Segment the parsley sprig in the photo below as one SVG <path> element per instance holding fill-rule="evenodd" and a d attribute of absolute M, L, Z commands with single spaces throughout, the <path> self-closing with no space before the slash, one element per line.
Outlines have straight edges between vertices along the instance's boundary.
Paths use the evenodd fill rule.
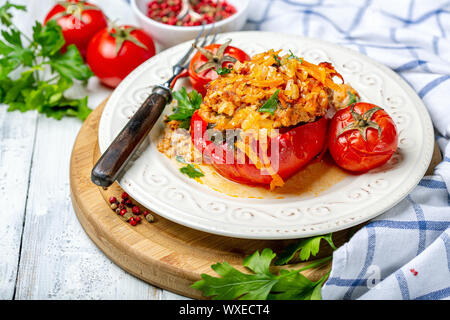
<path fill-rule="evenodd" d="M 202 102 L 202 95 L 195 90 L 193 90 L 188 93 L 184 86 L 180 91 L 174 91 L 172 94 L 174 99 L 177 101 L 177 105 L 172 109 L 173 113 L 167 118 L 170 120 L 176 120 L 180 122 L 180 127 L 185 129 L 189 129 L 190 125 L 190 121 L 192 116 L 197 109 L 199 109 Z"/>
<path fill-rule="evenodd" d="M 273 115 L 277 107 L 279 99 L 278 97 L 280 90 L 279 88 L 263 105 L 263 106 L 258 109 L 259 112 L 263 112 L 270 113 Z"/>
<path fill-rule="evenodd" d="M 55 21 L 50 21 L 45 25 L 36 22 L 33 28 L 32 38 L 29 37 L 15 26 L 12 19 L 12 9 L 26 11 L 26 7 L 13 4 L 8 1 L 0 8 L 0 22 L 3 27 L 1 34 L 3 39 L 0 39 L 0 103 L 9 104 L 8 112 L 17 110 L 23 112 L 34 110 L 53 118 L 60 119 L 65 116 L 73 116 L 85 120 L 91 111 L 87 105 L 87 97 L 80 99 L 73 99 L 66 97 L 65 92 L 72 87 L 74 81 L 86 82 L 93 74 L 89 68 L 84 62 L 78 50 L 74 45 L 70 45 L 65 53 L 60 52 L 65 43 L 61 28 Z"/>
<path fill-rule="evenodd" d="M 214 277 L 207 274 L 201 274 L 202 280 L 196 282 L 191 287 L 202 291 L 204 296 L 211 297 L 217 300 L 297 300 L 321 300 L 321 289 L 329 274 L 329 272 L 317 281 L 312 281 L 305 277 L 301 272 L 321 265 L 331 260 L 332 256 L 326 257 L 312 262 L 300 269 L 296 270 L 289 270 L 283 269 L 276 273 L 272 272 L 271 266 L 274 261 L 278 264 L 287 264 L 294 256 L 298 252 L 300 252 L 300 259 L 305 260 L 312 255 L 314 256 L 318 253 L 321 239 L 325 239 L 334 250 L 336 248 L 330 235 L 309 238 L 301 240 L 297 243 L 287 248 L 285 253 L 276 260 L 276 255 L 271 249 L 265 248 L 261 253 L 257 251 L 243 260 L 243 265 L 252 273 L 244 273 L 234 268 L 226 262 L 214 264 L 210 267 L 221 277 Z"/>

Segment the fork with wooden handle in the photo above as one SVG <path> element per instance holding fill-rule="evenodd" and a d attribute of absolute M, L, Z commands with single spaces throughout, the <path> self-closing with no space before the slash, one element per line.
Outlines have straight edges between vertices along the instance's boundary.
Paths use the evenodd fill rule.
<path fill-rule="evenodd" d="M 205 25 L 202 29 L 194 41 L 193 45 L 173 68 L 173 74 L 171 78 L 163 84 L 155 86 L 150 95 L 141 106 L 117 136 L 95 165 L 91 173 L 91 178 L 92 182 L 101 187 L 108 187 L 122 175 L 124 169 L 134 154 L 151 130 L 163 111 L 166 105 L 172 101 L 171 85 L 178 76 L 189 67 L 190 60 L 190 56 L 205 30 Z M 213 25 L 210 30 L 206 33 L 200 46 L 203 47 L 207 45 L 207 41 L 214 28 Z M 216 31 L 209 43 L 214 43 L 217 33 Z"/>

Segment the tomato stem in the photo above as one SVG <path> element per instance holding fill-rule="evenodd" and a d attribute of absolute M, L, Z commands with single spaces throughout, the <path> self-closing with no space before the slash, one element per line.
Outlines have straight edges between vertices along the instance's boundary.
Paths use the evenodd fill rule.
<path fill-rule="evenodd" d="M 355 104 L 352 104 L 350 112 L 353 118 L 354 122 L 343 128 L 339 132 L 336 136 L 336 139 L 344 133 L 349 131 L 358 130 L 365 141 L 367 141 L 367 130 L 370 128 L 377 129 L 379 138 L 381 141 L 381 136 L 382 130 L 380 126 L 375 122 L 370 120 L 374 114 L 378 111 L 383 109 L 379 107 L 374 107 L 367 111 L 362 115 L 356 112 L 355 112 L 354 108 Z"/>

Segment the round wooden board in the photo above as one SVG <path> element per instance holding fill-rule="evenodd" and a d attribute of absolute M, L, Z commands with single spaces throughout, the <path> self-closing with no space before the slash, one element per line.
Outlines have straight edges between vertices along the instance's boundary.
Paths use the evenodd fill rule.
<path fill-rule="evenodd" d="M 158 287 L 189 297 L 199 299 L 204 298 L 199 291 L 190 288 L 191 284 L 200 279 L 202 273 L 214 274 L 210 267 L 214 263 L 226 261 L 239 270 L 246 271 L 242 266 L 243 258 L 259 249 L 270 248 L 277 253 L 294 240 L 278 241 L 269 241 L 238 239 L 214 235 L 188 228 L 165 219 L 155 214 L 155 221 L 151 223 L 143 221 L 134 227 L 124 221 L 122 217 L 111 210 L 108 200 L 110 196 L 119 197 L 122 191 L 117 183 L 105 190 L 93 184 L 90 179 L 91 171 L 100 154 L 98 143 L 98 125 L 106 101 L 95 109 L 83 125 L 73 147 L 70 168 L 70 179 L 72 203 L 78 218 L 85 231 L 94 242 L 109 258 L 126 271 L 141 279 Z M 306 270 L 303 274 L 315 282 L 330 270 L 331 262 L 318 268 Z M 337 246 L 346 243 L 354 229 L 339 231 L 332 236 Z M 316 259 L 331 254 L 331 248 L 325 243 Z M 300 263 L 286 266 L 290 268 L 299 268 L 305 263 Z"/>

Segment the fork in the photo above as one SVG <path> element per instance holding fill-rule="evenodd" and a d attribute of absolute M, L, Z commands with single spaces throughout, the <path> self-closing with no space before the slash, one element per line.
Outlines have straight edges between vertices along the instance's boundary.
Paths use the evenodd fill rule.
<path fill-rule="evenodd" d="M 150 95 L 132 117 L 103 154 L 95 165 L 91 173 L 91 179 L 94 184 L 106 188 L 113 184 L 123 173 L 124 169 L 155 124 L 162 113 L 166 105 L 172 101 L 172 94 L 171 89 L 174 83 L 180 75 L 183 72 L 188 68 L 194 48 L 199 42 L 205 30 L 205 24 L 196 37 L 191 47 L 185 54 L 172 68 L 173 74 L 171 78 L 162 84 L 154 86 Z M 200 45 L 202 47 L 207 45 L 208 39 L 215 28 L 213 26 L 205 35 Z M 208 44 L 214 43 L 218 32 L 216 30 Z"/>

